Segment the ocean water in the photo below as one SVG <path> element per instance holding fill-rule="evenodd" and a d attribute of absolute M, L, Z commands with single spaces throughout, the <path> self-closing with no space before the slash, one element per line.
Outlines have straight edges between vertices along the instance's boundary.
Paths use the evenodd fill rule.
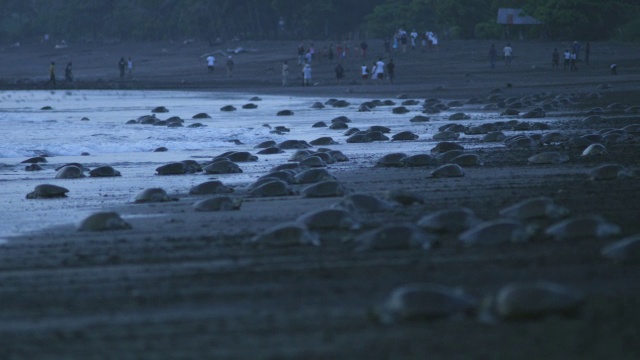
<path fill-rule="evenodd" d="M 139 192 L 150 187 L 161 187 L 170 193 L 187 193 L 190 187 L 213 177 L 202 174 L 179 176 L 155 176 L 155 168 L 170 162 L 192 159 L 202 162 L 229 150 L 257 152 L 254 146 L 266 140 L 280 142 L 291 139 L 308 141 L 329 135 L 341 144 L 329 147 L 342 151 L 354 161 L 335 166 L 369 166 L 382 154 L 401 151 L 411 154 L 428 152 L 437 142 L 430 140 L 452 112 L 463 111 L 474 114 L 475 123 L 496 120 L 496 115 L 470 109 L 460 109 L 435 115 L 429 123 L 413 123 L 408 120 L 421 113 L 421 105 L 407 106 L 412 112 L 402 115 L 391 114 L 391 107 L 378 107 L 369 112 L 357 112 L 359 105 L 369 99 L 343 98 L 352 104 L 346 108 L 312 109 L 313 102 L 326 102 L 326 98 L 279 96 L 260 96 L 261 101 L 249 101 L 253 94 L 167 91 L 0 91 L 0 190 L 1 208 L 0 239 L 59 225 L 77 223 L 94 211 L 128 203 Z M 373 125 L 383 125 L 393 129 L 389 136 L 408 129 L 421 136 L 417 142 L 380 142 L 365 144 L 346 144 L 343 130 L 312 127 L 318 120 L 330 124 L 332 119 L 345 114 L 353 121 L 349 126 L 365 129 Z M 242 186 L 250 183 L 274 166 L 287 161 L 291 151 L 282 154 L 261 156 L 257 163 L 242 163 L 243 174 L 216 176 L 225 184 Z M 122 173 L 121 177 L 105 178 L 55 179 L 56 167 L 76 161 L 90 168 L 109 164 Z M 176 115 L 185 120 L 183 128 L 136 124 L 124 124 L 129 120 L 151 114 L 151 109 L 164 105 L 170 112 L 155 115 L 162 120 Z M 69 197 L 62 199 L 29 200 L 24 197 L 37 185 L 45 183 L 60 185 L 70 190 Z M 42 171 L 25 171 L 24 159 L 43 155 L 48 157 Z M 285 126 L 291 131 L 280 135 L 270 132 L 276 126 Z M 220 107 L 233 104 L 238 110 L 231 112 L 221 112 Z M 293 110 L 294 116 L 277 116 L 277 112 L 284 109 Z M 206 112 L 212 119 L 192 119 L 194 114 Z M 257 105 L 258 109 L 242 109 L 243 105 L 252 102 Z M 199 128 L 185 127 L 197 122 L 207 125 Z M 153 152 L 157 147 L 166 147 L 168 152 Z"/>

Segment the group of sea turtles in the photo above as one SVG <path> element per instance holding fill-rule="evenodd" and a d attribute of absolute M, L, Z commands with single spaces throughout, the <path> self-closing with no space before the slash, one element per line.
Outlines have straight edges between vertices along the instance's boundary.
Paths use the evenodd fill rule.
<path fill-rule="evenodd" d="M 423 214 L 418 220 L 382 224 L 369 221 L 369 214 L 394 212 L 406 206 L 421 206 L 425 197 L 397 188 L 389 189 L 385 197 L 354 191 L 330 172 L 330 165 L 350 160 L 341 151 L 325 147 L 312 150 L 313 146 L 331 146 L 340 143 L 332 137 L 324 136 L 308 143 L 302 140 L 269 141 L 254 146 L 259 152 L 257 156 L 248 151 L 228 151 L 203 164 L 190 160 L 166 164 L 155 169 L 158 175 L 176 175 L 200 173 L 221 175 L 243 172 L 238 163 L 259 161 L 258 155 L 292 152 L 288 162 L 275 166 L 254 182 L 243 187 L 228 187 L 218 180 L 204 182 L 189 189 L 189 197 L 206 196 L 193 203 L 193 211 L 219 211 L 240 210 L 244 201 L 252 198 L 294 196 L 309 198 L 340 198 L 332 206 L 315 209 L 301 215 L 293 221 L 278 224 L 250 238 L 247 243 L 259 247 L 322 246 L 327 232 L 344 235 L 341 239 L 350 242 L 355 251 L 433 249 L 443 234 L 454 237 L 463 246 L 496 246 L 529 242 L 533 240 L 578 241 L 585 238 L 615 238 L 622 233 L 621 228 L 598 215 L 574 215 L 548 197 L 530 198 L 501 209 L 497 219 L 481 219 L 471 208 L 453 207 Z M 374 167 L 434 168 L 426 178 L 465 177 L 465 168 L 485 165 L 478 152 L 467 151 L 460 141 L 462 135 L 469 137 L 466 141 L 479 143 L 496 142 L 513 151 L 527 151 L 526 161 L 532 166 L 543 164 L 557 166 L 572 161 L 568 151 L 578 149 L 585 158 L 606 154 L 608 146 L 631 141 L 640 133 L 640 124 L 582 134 L 571 134 L 551 130 L 546 123 L 531 123 L 514 119 L 478 125 L 448 124 L 440 128 L 433 140 L 440 140 L 429 153 L 409 154 L 400 151 L 384 155 L 375 162 Z M 396 288 L 378 311 L 383 322 L 417 318 L 421 319 L 474 313 L 486 320 L 532 318 L 553 314 L 575 314 L 584 302 L 584 294 L 562 285 L 543 281 L 508 284 L 482 302 L 460 289 L 434 284 L 412 284 Z M 501 116 L 514 116 L 524 119 L 545 117 L 547 112 L 579 100 L 574 96 L 555 96 L 540 94 L 508 99 L 493 91 L 483 109 L 502 109 Z M 408 130 L 387 138 L 390 129 L 384 126 L 372 126 L 364 130 L 351 127 L 351 119 L 344 116 L 331 120 L 331 125 L 316 123 L 314 127 L 344 130 L 345 143 L 365 143 L 379 141 L 417 141 L 420 136 Z M 82 231 L 129 230 L 132 226 L 114 212 L 99 212 L 83 220 L 77 229 Z M 606 246 L 602 251 L 603 256 L 618 261 L 640 262 L 640 237 L 635 235 Z M 634 174 L 618 164 L 604 164 L 592 169 L 589 175 L 592 180 L 612 180 Z M 41 184 L 26 196 L 30 199 L 64 197 L 70 191 L 57 185 Z M 160 187 L 143 190 L 134 199 L 134 203 L 177 201 Z M 638 108 L 615 105 L 603 110 L 591 109 L 584 123 L 599 122 L 595 115 L 639 113 Z M 443 103 L 435 98 L 423 102 L 424 114 L 436 114 L 465 103 Z M 57 169 L 56 178 L 82 178 L 86 171 L 81 164 L 69 164 Z M 120 172 L 108 166 L 88 170 L 92 177 L 121 176 Z M 391 106 L 393 102 L 382 103 L 373 101 L 362 105 L 370 110 L 377 106 Z M 432 121 L 429 117 L 420 115 L 410 120 L 416 125 Z M 461 112 L 448 120 L 473 121 L 472 117 Z M 395 108 L 393 115 L 409 112 Z M 519 109 L 534 108 L 521 115 Z M 507 136 L 504 131 L 516 131 L 515 135 Z M 468 104 L 484 103 L 476 98 Z M 292 116 L 292 111 L 277 114 Z M 530 129 L 539 132 L 527 134 Z M 280 133 L 289 131 L 281 127 Z"/>

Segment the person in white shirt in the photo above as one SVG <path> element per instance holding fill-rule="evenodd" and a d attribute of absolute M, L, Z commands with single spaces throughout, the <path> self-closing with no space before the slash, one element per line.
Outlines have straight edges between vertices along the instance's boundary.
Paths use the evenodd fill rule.
<path fill-rule="evenodd" d="M 207 58 L 207 62 L 208 72 L 212 74 L 214 73 L 215 59 L 213 55 L 209 55 Z"/>
<path fill-rule="evenodd" d="M 512 56 L 512 51 L 513 51 L 509 43 L 503 48 L 503 50 L 504 58 L 506 66 L 510 68 Z"/>
<path fill-rule="evenodd" d="M 369 77 L 369 71 L 366 65 L 364 63 L 361 67 L 361 75 L 363 82 L 363 84 L 366 83 Z"/>
<path fill-rule="evenodd" d="M 382 58 L 378 58 L 380 59 L 376 62 L 375 73 L 375 77 L 379 82 L 383 80 L 384 78 L 384 72 L 385 64 L 382 60 Z"/>

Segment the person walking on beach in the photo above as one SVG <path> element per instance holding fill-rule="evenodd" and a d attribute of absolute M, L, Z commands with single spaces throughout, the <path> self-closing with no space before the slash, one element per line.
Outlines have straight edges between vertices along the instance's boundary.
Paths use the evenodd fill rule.
<path fill-rule="evenodd" d="M 344 69 L 340 62 L 339 62 L 335 68 L 335 73 L 338 86 L 339 85 L 340 85 L 342 80 L 344 76 Z"/>
<path fill-rule="evenodd" d="M 65 70 L 65 80 L 68 82 L 73 82 L 72 66 L 72 62 L 69 62 L 66 67 Z"/>
<path fill-rule="evenodd" d="M 213 74 L 214 72 L 215 62 L 215 58 L 213 55 L 209 55 L 207 58 L 207 63 L 208 73 Z"/>
<path fill-rule="evenodd" d="M 126 62 L 123 56 L 118 63 L 119 70 L 120 74 L 120 79 L 123 80 L 125 75 Z"/>
<path fill-rule="evenodd" d="M 55 65 L 55 62 L 52 61 L 49 68 L 49 81 L 45 84 L 52 84 L 52 86 L 55 90 L 56 86 Z"/>
<path fill-rule="evenodd" d="M 228 58 L 226 65 L 227 72 L 227 76 L 231 78 L 234 68 L 235 65 L 231 55 L 229 55 Z"/>
<path fill-rule="evenodd" d="M 490 64 L 491 68 L 495 68 L 495 65 L 497 57 L 497 49 L 495 48 L 495 44 L 492 44 L 490 50 L 489 49 L 489 54 Z"/>
<path fill-rule="evenodd" d="M 369 75 L 369 71 L 365 63 L 361 67 L 361 77 L 363 81 L 363 85 L 364 84 L 368 82 Z"/>
<path fill-rule="evenodd" d="M 382 60 L 382 58 L 378 58 L 380 59 L 375 63 L 375 79 L 376 77 L 378 83 L 382 81 L 384 78 L 384 72 L 385 64 Z"/>
<path fill-rule="evenodd" d="M 286 60 L 283 62 L 282 69 L 282 85 L 283 87 L 288 86 L 289 68 L 288 62 Z"/>
<path fill-rule="evenodd" d="M 504 58 L 506 66 L 509 67 L 510 67 L 512 58 L 512 52 L 513 52 L 512 48 L 509 43 L 503 48 L 503 50 Z"/>
<path fill-rule="evenodd" d="M 585 56 L 584 61 L 586 65 L 589 65 L 590 57 L 590 42 L 588 42 L 586 43 L 585 52 Z"/>
<path fill-rule="evenodd" d="M 128 78 L 131 79 L 132 79 L 133 68 L 134 66 L 133 62 L 131 57 L 129 57 L 127 63 L 127 68 Z"/>
<path fill-rule="evenodd" d="M 390 83 L 393 84 L 395 79 L 395 64 L 393 61 L 393 59 L 390 59 L 389 63 L 386 65 L 387 75 Z"/>
<path fill-rule="evenodd" d="M 311 65 L 308 63 L 304 65 L 303 70 L 303 86 L 310 86 L 311 84 L 312 72 Z"/>
<path fill-rule="evenodd" d="M 553 69 L 557 69 L 559 66 L 559 53 L 556 47 L 554 50 L 552 54 L 552 67 Z"/>

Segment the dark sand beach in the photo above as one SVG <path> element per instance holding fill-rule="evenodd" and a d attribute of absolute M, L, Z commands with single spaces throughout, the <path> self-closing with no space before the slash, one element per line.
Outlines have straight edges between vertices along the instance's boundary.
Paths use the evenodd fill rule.
<path fill-rule="evenodd" d="M 240 211 L 192 212 L 193 197 L 184 192 L 181 201 L 104 210 L 130 214 L 170 214 L 131 220 L 132 230 L 95 232 L 56 229 L 14 239 L 0 248 L 0 358 L 6 359 L 594 359 L 640 359 L 640 266 L 637 258 L 628 264 L 616 263 L 600 255 L 604 245 L 640 232 L 640 145 L 637 133 L 630 133 L 624 140 L 606 144 L 607 154 L 581 157 L 584 148 L 552 143 L 536 149 L 487 148 L 477 150 L 485 165 L 464 168 L 465 177 L 430 178 L 433 167 L 405 168 L 376 167 L 357 153 L 349 169 L 328 169 L 346 188 L 381 197 L 389 190 L 402 189 L 421 195 L 425 202 L 367 214 L 365 228 L 348 232 L 320 231 L 321 246 L 257 247 L 246 244 L 249 239 L 276 224 L 292 221 L 299 215 L 337 203 L 339 198 L 270 197 L 245 199 Z M 500 62 L 491 70 L 487 56 L 491 41 L 444 41 L 437 51 L 391 54 L 398 67 L 395 84 L 361 84 L 358 71 L 362 62 L 371 63 L 381 54 L 382 42 L 371 41 L 368 58 L 351 57 L 345 60 L 345 84 L 335 85 L 333 64 L 322 58 L 314 68 L 314 86 L 302 87 L 295 56 L 296 42 L 240 42 L 211 47 L 207 43 L 71 44 L 63 50 L 37 43 L 1 51 L 0 89 L 28 90 L 45 88 L 49 61 L 57 61 L 58 89 L 149 89 L 223 91 L 329 98 L 396 99 L 401 93 L 412 99 L 486 100 L 497 88 L 504 99 L 540 95 L 572 99 L 547 113 L 559 119 L 550 128 L 570 135 L 584 135 L 640 123 L 640 113 L 607 108 L 614 103 L 624 104 L 624 109 L 640 105 L 640 49 L 639 44 L 592 43 L 590 64 L 579 63 L 578 72 L 550 68 L 553 48 L 563 49 L 568 43 L 511 41 L 515 56 L 510 69 Z M 416 223 L 424 213 L 459 206 L 469 207 L 485 220 L 500 218 L 499 210 L 516 202 L 544 195 L 570 210 L 572 215 L 600 215 L 622 229 L 614 237 L 555 241 L 539 232 L 528 242 L 464 247 L 455 236 L 440 235 L 429 249 L 384 249 L 357 253 L 354 241 L 342 241 L 386 224 Z M 481 302 L 510 282 L 548 280 L 584 293 L 584 302 L 576 313 L 487 323 L 479 320 L 477 312 L 447 317 L 383 323 L 378 317 L 379 308 L 394 288 L 410 283 L 432 283 L 462 288 Z M 606 163 L 617 163 L 636 176 L 596 181 L 589 179 L 589 170 Z M 544 151 L 559 151 L 571 159 L 561 164 L 529 164 L 528 157 Z M 117 60 L 131 56 L 136 64 L 133 79 L 118 80 Z M 240 47 L 250 50 L 232 55 L 236 66 L 231 77 L 226 76 L 223 51 Z M 282 88 L 280 70 L 284 59 L 291 63 L 291 86 Z M 203 55 L 214 51 L 219 61 L 213 76 L 208 76 Z M 73 60 L 76 81 L 64 84 L 64 65 Z M 583 121 L 596 106 L 604 109 L 598 121 Z M 618 76 L 610 75 L 609 66 L 618 63 Z M 330 44 L 316 41 L 316 50 Z"/>

